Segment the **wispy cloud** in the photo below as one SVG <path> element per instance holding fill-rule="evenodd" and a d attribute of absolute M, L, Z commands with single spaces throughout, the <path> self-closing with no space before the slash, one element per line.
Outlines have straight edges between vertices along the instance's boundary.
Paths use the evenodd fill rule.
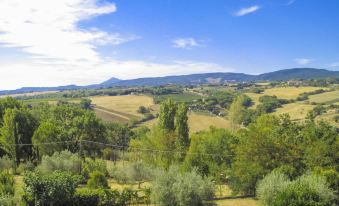
<path fill-rule="evenodd" d="M 244 8 L 243 8 L 238 11 L 234 13 L 234 16 L 242 16 L 255 12 L 261 8 L 260 6 L 256 5 L 253 6 Z"/>
<path fill-rule="evenodd" d="M 6 47 L 16 47 L 29 54 L 39 58 L 45 58 L 66 61 L 89 61 L 96 62 L 100 60 L 100 55 L 94 50 L 97 46 L 105 44 L 120 44 L 135 39 L 131 37 L 126 38 L 120 34 L 116 33 L 110 33 L 96 29 L 94 30 L 88 30 L 78 27 L 78 22 L 100 15 L 114 13 L 117 9 L 114 3 L 100 3 L 101 6 L 98 5 L 99 0 L 32 0 L 28 1 L 16 0 L 2 0 L 0 3 L 0 43 Z"/>
<path fill-rule="evenodd" d="M 295 61 L 295 62 L 300 65 L 306 65 L 312 62 L 313 60 L 312 59 L 304 58 L 297 58 L 293 60 Z"/>
<path fill-rule="evenodd" d="M 193 38 L 179 38 L 172 41 L 172 46 L 176 48 L 182 48 L 186 49 L 194 47 L 202 46 L 198 41 Z"/>
<path fill-rule="evenodd" d="M 296 0 L 290 0 L 286 3 L 286 7 L 287 6 L 291 5 L 296 2 Z"/>
<path fill-rule="evenodd" d="M 330 63 L 330 67 L 339 67 L 339 62 L 335 62 L 331 64 Z"/>

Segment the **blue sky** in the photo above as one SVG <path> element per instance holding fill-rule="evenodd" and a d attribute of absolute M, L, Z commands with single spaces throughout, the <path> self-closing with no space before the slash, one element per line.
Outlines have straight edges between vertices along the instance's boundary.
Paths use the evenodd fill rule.
<path fill-rule="evenodd" d="M 31 0 L 27 1 L 13 0 L 1 0 L 0 5 L 0 84 L 0 89 L 10 89 L 26 86 L 50 86 L 70 84 L 82 85 L 101 82 L 113 76 L 124 79 L 151 76 L 158 76 L 207 72 L 240 72 L 254 74 L 294 67 L 313 67 L 339 70 L 339 1 L 335 0 L 178 0 L 114 0 L 110 1 L 96 0 Z"/>

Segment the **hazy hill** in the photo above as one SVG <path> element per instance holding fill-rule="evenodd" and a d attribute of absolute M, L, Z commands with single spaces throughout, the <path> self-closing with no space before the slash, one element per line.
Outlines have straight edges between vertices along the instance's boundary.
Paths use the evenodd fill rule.
<path fill-rule="evenodd" d="M 172 76 L 158 77 L 146 78 L 142 78 L 127 80 L 121 80 L 113 77 L 99 84 L 96 84 L 84 86 L 79 86 L 73 85 L 54 87 L 25 87 L 16 90 L 12 90 L 0 91 L 0 95 L 25 93 L 34 92 L 53 91 L 72 90 L 77 89 L 102 88 L 116 86 L 156 86 L 170 84 L 192 85 L 201 84 L 216 84 L 230 82 L 248 82 L 264 80 L 269 81 L 285 80 L 296 79 L 310 79 L 332 77 L 339 77 L 339 71 L 332 71 L 323 69 L 307 68 L 295 68 L 291 69 L 286 69 L 257 75 L 253 75 L 241 73 L 210 73 L 196 74 Z"/>

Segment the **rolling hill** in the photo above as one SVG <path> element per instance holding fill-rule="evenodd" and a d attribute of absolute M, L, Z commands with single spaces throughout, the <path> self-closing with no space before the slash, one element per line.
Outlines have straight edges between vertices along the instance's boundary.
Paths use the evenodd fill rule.
<path fill-rule="evenodd" d="M 208 73 L 184 75 L 159 77 L 150 77 L 127 80 L 121 80 L 113 77 L 99 84 L 96 84 L 84 86 L 79 86 L 73 85 L 54 87 L 26 87 L 14 90 L 10 90 L 0 91 L 0 95 L 18 94 L 23 93 L 50 91 L 58 91 L 80 89 L 87 89 L 104 88 L 118 86 L 155 86 L 171 84 L 189 85 L 206 84 L 217 84 L 229 82 L 244 82 L 267 81 L 287 80 L 294 79 L 311 79 L 333 77 L 339 77 L 339 71 L 332 71 L 323 69 L 307 68 L 294 68 L 292 69 L 287 69 L 255 75 L 240 73 Z"/>

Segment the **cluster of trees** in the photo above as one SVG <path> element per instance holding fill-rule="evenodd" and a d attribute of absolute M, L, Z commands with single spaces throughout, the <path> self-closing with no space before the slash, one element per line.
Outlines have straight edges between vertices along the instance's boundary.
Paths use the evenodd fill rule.
<path fill-rule="evenodd" d="M 102 147 L 96 144 L 85 144 L 81 145 L 81 142 L 90 141 L 113 144 L 118 146 L 127 147 L 127 146 L 134 133 L 126 126 L 115 124 L 106 124 L 96 117 L 95 113 L 90 108 L 90 101 L 86 99 L 82 100 L 80 104 L 73 104 L 64 102 L 60 102 L 56 105 L 41 104 L 33 107 L 29 107 L 18 101 L 9 97 L 0 100 L 0 156 L 7 155 L 14 161 L 17 167 L 22 162 L 33 162 L 41 160 L 43 155 L 51 155 L 57 151 L 68 150 L 72 152 L 76 152 L 80 151 L 85 155 L 94 157 L 103 155 Z"/>

